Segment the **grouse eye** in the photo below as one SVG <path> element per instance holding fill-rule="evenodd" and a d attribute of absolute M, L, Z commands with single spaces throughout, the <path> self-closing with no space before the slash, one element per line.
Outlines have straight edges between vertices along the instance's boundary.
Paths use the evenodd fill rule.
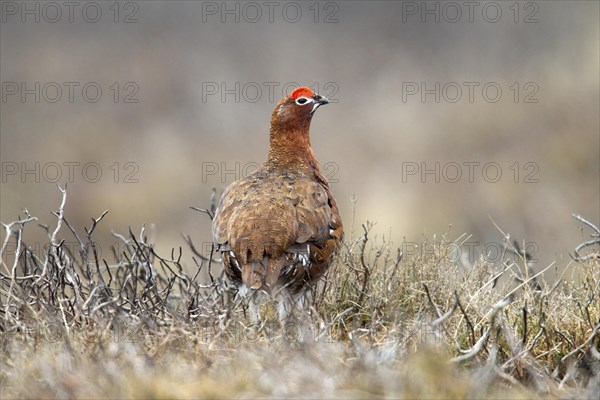
<path fill-rule="evenodd" d="M 302 105 L 306 104 L 308 101 L 308 99 L 304 97 L 301 97 L 296 100 L 296 102 L 297 104 Z"/>

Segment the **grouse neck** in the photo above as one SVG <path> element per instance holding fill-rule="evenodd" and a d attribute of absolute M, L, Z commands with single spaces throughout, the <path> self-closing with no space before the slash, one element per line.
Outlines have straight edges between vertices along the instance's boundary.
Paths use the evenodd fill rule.
<path fill-rule="evenodd" d="M 315 155 L 310 143 L 309 130 L 300 131 L 296 130 L 283 132 L 272 128 L 270 134 L 270 148 L 267 162 L 272 165 L 286 169 L 310 171 L 318 165 Z"/>

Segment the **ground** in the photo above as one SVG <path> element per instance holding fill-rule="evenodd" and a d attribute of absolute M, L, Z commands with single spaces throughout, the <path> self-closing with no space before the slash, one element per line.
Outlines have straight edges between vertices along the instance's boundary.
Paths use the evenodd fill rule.
<path fill-rule="evenodd" d="M 371 236 L 369 223 L 349 233 L 329 273 L 308 293 L 303 311 L 285 322 L 277 320 L 274 303 L 262 306 L 263 325 L 249 327 L 244 302 L 236 298 L 234 289 L 223 277 L 215 255 L 209 275 L 209 260 L 196 251 L 192 240 L 167 258 L 156 254 L 143 232 L 117 236 L 124 243 L 111 259 L 96 259 L 94 232 L 102 227 L 101 217 L 81 235 L 63 219 L 60 207 L 56 227 L 48 227 L 48 252 L 41 257 L 27 248 L 27 231 L 36 228 L 34 217 L 26 215 L 19 222 L 6 223 L 1 257 L 1 398 L 240 398 L 257 397 L 280 398 L 596 398 L 600 390 L 600 307 L 600 259 L 576 254 L 570 261 L 534 270 L 527 267 L 527 259 L 506 236 L 506 258 L 493 264 L 482 258 L 467 263 L 455 254 L 463 239 L 423 238 L 423 251 L 407 255 L 386 239 Z M 75 251 L 62 247 L 61 240 L 70 234 L 81 245 Z M 180 253 L 192 253 L 198 265 L 183 265 Z M 546 282 L 544 272 L 551 268 L 561 272 L 557 280 Z"/>

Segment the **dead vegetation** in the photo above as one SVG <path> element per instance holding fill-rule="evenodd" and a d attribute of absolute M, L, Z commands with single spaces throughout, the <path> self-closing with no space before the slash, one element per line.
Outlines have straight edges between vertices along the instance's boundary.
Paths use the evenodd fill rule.
<path fill-rule="evenodd" d="M 26 230 L 35 228 L 36 217 L 27 214 L 19 220 L 3 225 L 5 231 L 0 256 L 1 341 L 2 366 L 0 374 L 1 398 L 82 398 L 295 397 L 365 397 L 442 398 L 521 397 L 596 398 L 600 388 L 600 257 L 598 228 L 580 216 L 574 216 L 591 235 L 591 240 L 578 245 L 568 265 L 550 265 L 535 272 L 528 264 L 528 254 L 501 231 L 504 252 L 500 262 L 490 262 L 483 256 L 469 264 L 455 255 L 467 239 L 427 238 L 418 245 L 427 250 L 406 255 L 406 247 L 398 249 L 386 239 L 375 237 L 369 222 L 347 238 L 337 261 L 318 286 L 308 293 L 307 317 L 281 325 L 265 306 L 265 324 L 259 328 L 245 326 L 244 305 L 235 299 L 235 291 L 224 279 L 216 259 L 199 255 L 191 238 L 186 237 L 187 247 L 173 250 L 168 257 L 158 255 L 142 231 L 114 235 L 124 244 L 108 259 L 100 259 L 93 233 L 102 226 L 103 213 L 81 232 L 64 218 L 67 197 L 65 190 L 54 227 L 41 227 L 48 233 L 48 250 L 42 258 L 27 246 Z M 543 273 L 552 267 L 562 272 L 558 281 L 547 283 Z M 182 266 L 182 253 L 188 251 L 194 255 L 195 266 Z M 62 245 L 68 236 L 80 245 L 76 251 Z"/>

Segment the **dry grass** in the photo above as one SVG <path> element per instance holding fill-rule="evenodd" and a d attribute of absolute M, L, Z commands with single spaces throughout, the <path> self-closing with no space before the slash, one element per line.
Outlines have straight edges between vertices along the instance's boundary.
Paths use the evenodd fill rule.
<path fill-rule="evenodd" d="M 265 325 L 258 328 L 245 326 L 244 305 L 235 299 L 234 290 L 223 280 L 218 266 L 196 254 L 193 245 L 163 258 L 156 254 L 142 232 L 119 237 L 123 244 L 111 261 L 98 259 L 93 236 L 101 221 L 100 217 L 81 235 L 64 218 L 65 192 L 55 228 L 47 228 L 49 248 L 42 259 L 27 247 L 26 232 L 36 220 L 31 215 L 5 226 L 6 233 L 1 253 L 0 278 L 2 357 L 1 398 L 229 398 L 233 397 L 314 398 L 386 397 L 391 398 L 595 398 L 600 390 L 599 328 L 600 324 L 600 261 L 597 253 L 589 253 L 599 242 L 580 248 L 573 261 L 558 268 L 564 272 L 560 280 L 548 285 L 542 272 L 527 268 L 527 257 L 506 238 L 506 257 L 495 265 L 482 258 L 468 266 L 454 255 L 464 236 L 455 241 L 428 239 L 423 244 L 429 251 L 407 257 L 385 240 L 370 237 L 370 225 L 363 226 L 360 236 L 350 235 L 329 274 L 308 295 L 307 315 L 281 325 L 272 315 L 271 305 L 264 306 Z M 190 275 L 180 262 L 183 250 L 196 255 L 197 265 Z M 68 236 L 81 244 L 76 252 L 63 246 L 61 241 Z"/>

